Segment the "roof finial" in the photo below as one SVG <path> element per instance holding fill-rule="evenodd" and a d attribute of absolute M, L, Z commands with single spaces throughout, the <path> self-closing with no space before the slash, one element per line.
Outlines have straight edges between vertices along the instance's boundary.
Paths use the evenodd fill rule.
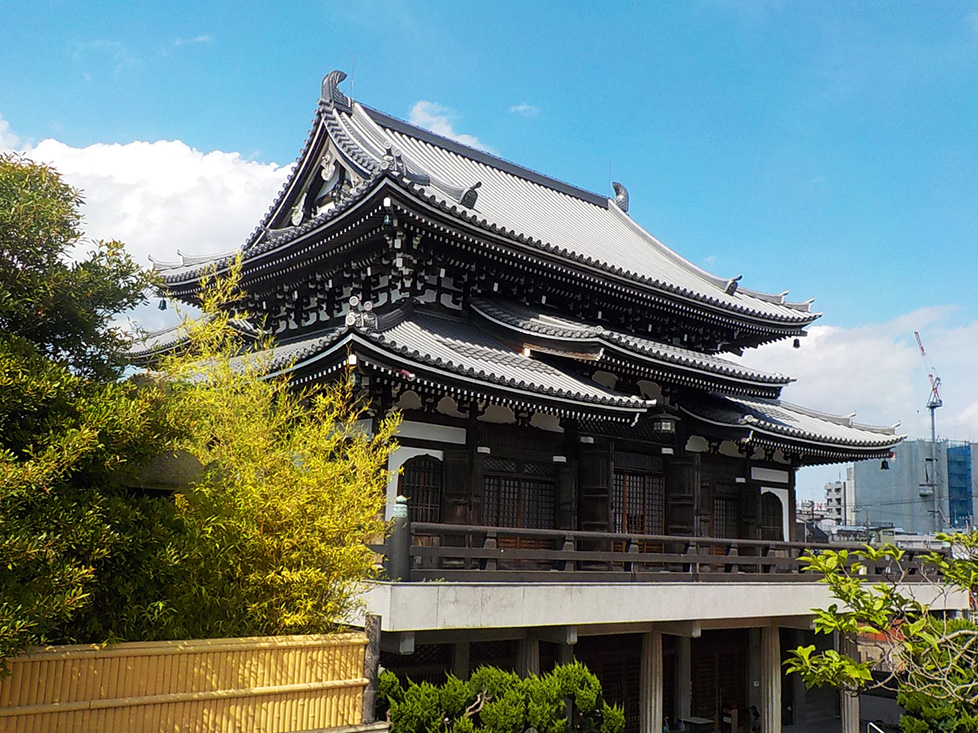
<path fill-rule="evenodd" d="M 742 279 L 743 275 L 741 274 L 734 278 L 728 280 L 725 288 L 725 294 L 732 295 L 736 293 L 738 288 L 738 282 Z"/>
<path fill-rule="evenodd" d="M 463 194 L 460 200 L 461 205 L 470 209 L 474 207 L 478 197 L 478 193 L 477 189 L 481 187 L 482 183 L 481 182 L 477 182 L 469 187 Z"/>
<path fill-rule="evenodd" d="M 345 72 L 338 70 L 334 70 L 324 77 L 321 88 L 321 96 L 320 103 L 339 107 L 347 111 L 351 110 L 351 101 L 346 95 L 339 91 L 338 86 L 347 76 Z"/>
<path fill-rule="evenodd" d="M 615 203 L 623 212 L 627 213 L 629 206 L 629 195 L 625 186 L 619 182 L 612 182 L 612 185 L 615 192 Z"/>

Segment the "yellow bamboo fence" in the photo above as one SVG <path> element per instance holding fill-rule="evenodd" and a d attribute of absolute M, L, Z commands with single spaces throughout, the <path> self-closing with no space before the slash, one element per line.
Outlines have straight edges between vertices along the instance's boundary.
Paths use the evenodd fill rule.
<path fill-rule="evenodd" d="M 41 648 L 11 660 L 11 676 L 0 680 L 0 733 L 41 733 L 118 731 L 156 733 L 162 731 L 282 733 L 359 725 L 362 720 L 366 635 L 360 632 L 328 635 L 127 643 L 110 646 L 69 646 Z"/>

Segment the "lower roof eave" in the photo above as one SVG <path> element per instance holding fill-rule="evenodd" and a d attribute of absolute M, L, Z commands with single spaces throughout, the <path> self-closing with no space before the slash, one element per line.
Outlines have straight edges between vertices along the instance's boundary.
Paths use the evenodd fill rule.
<path fill-rule="evenodd" d="M 443 392 L 447 395 L 505 406 L 518 407 L 561 417 L 594 418 L 634 424 L 648 410 L 649 404 L 625 406 L 596 403 L 565 397 L 540 394 L 515 387 L 490 383 L 475 378 L 404 359 L 403 355 L 387 353 L 374 342 L 354 331 L 350 331 L 344 336 L 331 342 L 325 350 L 302 359 L 269 375 L 292 374 L 295 384 L 306 384 L 326 377 L 349 363 L 350 356 L 355 354 L 357 363 L 407 385 L 417 385 Z"/>

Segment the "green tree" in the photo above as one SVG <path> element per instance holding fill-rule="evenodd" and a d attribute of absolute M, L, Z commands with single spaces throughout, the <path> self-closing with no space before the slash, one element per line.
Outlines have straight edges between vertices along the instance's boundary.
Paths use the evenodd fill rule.
<path fill-rule="evenodd" d="M 351 376 L 316 391 L 295 391 L 284 378 L 267 378 L 273 346 L 265 341 L 250 356 L 230 325 L 237 280 L 211 281 L 203 295 L 206 317 L 186 326 L 187 348 L 165 359 L 159 373 L 118 382 L 123 338 L 110 328 L 111 317 L 134 302 L 148 276 L 137 271 L 117 244 L 104 245 L 88 260 L 66 265 L 67 251 L 79 241 L 79 196 L 50 169 L 17 158 L 0 158 L 0 570 L 0 662 L 33 644 L 328 631 L 356 604 L 356 583 L 372 574 L 374 558 L 365 545 L 384 533 L 381 512 L 396 418 L 383 419 L 372 437 L 359 428 L 367 406 L 354 398 Z M 201 468 L 180 494 L 147 491 L 147 467 L 168 455 L 191 456 Z"/>
<path fill-rule="evenodd" d="M 932 606 L 949 594 L 972 599 L 978 591 L 978 533 L 938 534 L 951 549 L 949 554 L 933 552 L 924 556 L 922 570 L 909 563 L 904 551 L 892 545 L 853 551 L 830 551 L 807 556 L 808 569 L 819 574 L 839 603 L 816 611 L 815 633 L 832 634 L 876 644 L 879 652 L 865 662 L 830 649 L 817 655 L 814 646 L 798 647 L 786 663 L 789 672 L 800 674 L 808 686 L 829 684 L 851 693 L 879 686 L 897 690 L 906 713 L 901 719 L 901 728 L 909 733 L 926 730 L 953 731 L 978 730 L 978 627 L 973 622 L 930 611 Z M 882 575 L 868 572 L 878 568 L 884 569 Z"/>
<path fill-rule="evenodd" d="M 52 169 L 13 156 L 0 156 L 0 661 L 30 645 L 62 638 L 63 628 L 87 606 L 97 579 L 96 565 L 125 544 L 119 525 L 112 520 L 110 506 L 119 496 L 118 469 L 167 447 L 168 435 L 157 392 L 111 381 L 121 365 L 118 349 L 124 341 L 109 325 L 110 319 L 139 300 L 147 279 L 115 243 L 98 245 L 94 254 L 71 265 L 65 257 L 80 240 L 79 196 Z"/>
<path fill-rule="evenodd" d="M 355 397 L 352 372 L 340 370 L 337 381 L 313 389 L 297 390 L 281 372 L 286 362 L 274 361 L 281 375 L 269 377 L 274 360 L 283 359 L 269 339 L 245 349 L 231 322 L 248 314 L 236 313 L 238 267 L 226 278 L 212 280 L 202 292 L 204 318 L 184 323 L 188 339 L 183 349 L 158 364 L 169 394 L 167 407 L 182 436 L 177 446 L 195 456 L 206 469 L 198 480 L 177 496 L 177 515 L 185 530 L 179 578 L 167 586 L 168 617 L 155 633 L 173 637 L 227 636 L 321 632 L 344 620 L 356 603 L 361 581 L 373 576 L 376 558 L 366 545 L 384 536 L 382 513 L 389 474 L 386 467 L 399 417 L 393 414 L 377 421 L 373 434 L 363 428 L 369 405 Z"/>
<path fill-rule="evenodd" d="M 33 343 L 40 353 L 82 375 L 104 379 L 118 376 L 124 366 L 125 336 L 111 325 L 113 318 L 145 300 L 144 291 L 150 283 L 150 274 L 135 264 L 119 242 L 93 242 L 91 253 L 81 256 L 85 243 L 81 229 L 81 193 L 65 183 L 55 170 L 12 154 L 0 155 L 0 332 Z"/>
<path fill-rule="evenodd" d="M 492 733 L 519 733 L 531 727 L 542 733 L 620 733 L 626 723 L 621 707 L 609 705 L 603 699 L 600 682 L 583 664 L 573 663 L 556 667 L 548 674 L 521 678 L 516 674 L 492 667 L 479 667 L 466 683 L 450 674 L 442 685 L 408 682 L 406 686 L 391 672 L 383 672 L 378 683 L 378 698 L 382 712 L 390 718 L 392 733 L 470 733 L 477 730 Z"/>

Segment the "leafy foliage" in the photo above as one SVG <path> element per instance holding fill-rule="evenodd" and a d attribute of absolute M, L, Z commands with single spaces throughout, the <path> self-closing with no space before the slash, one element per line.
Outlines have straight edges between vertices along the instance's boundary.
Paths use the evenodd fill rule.
<path fill-rule="evenodd" d="M 598 679 L 580 663 L 557 666 L 552 672 L 542 676 L 532 675 L 524 679 L 513 673 L 491 667 L 479 667 L 466 683 L 451 675 L 440 687 L 426 682 L 403 685 L 392 672 L 383 672 L 378 682 L 378 700 L 386 707 L 393 733 L 470 733 L 477 731 L 496 733 L 520 733 L 531 726 L 541 733 L 620 733 L 624 726 L 624 713 L 620 707 L 608 705 L 603 699 Z"/>
<path fill-rule="evenodd" d="M 88 257 L 69 260 L 81 242 L 80 196 L 51 169 L 16 156 L 0 155 L 0 661 L 35 643 L 73 639 L 68 628 L 89 606 L 99 579 L 98 566 L 123 550 L 129 542 L 116 511 L 127 505 L 117 477 L 121 468 L 166 448 L 173 434 L 161 409 L 161 393 L 113 382 L 121 367 L 120 349 L 126 342 L 109 324 L 115 315 L 141 301 L 149 276 L 136 266 L 117 243 L 97 243 Z"/>
<path fill-rule="evenodd" d="M 167 443 L 171 432 L 161 409 L 161 394 L 124 383 L 103 383 L 82 378 L 37 352 L 35 345 L 10 334 L 0 335 L 0 658 L 4 659 L 33 644 L 66 639 L 67 627 L 84 611 L 99 582 L 97 565 L 127 549 L 128 537 L 120 529 L 119 510 L 125 510 L 124 491 L 118 481 L 119 469 L 133 461 L 144 460 Z"/>
<path fill-rule="evenodd" d="M 0 156 L 0 332 L 30 341 L 42 354 L 80 374 L 104 379 L 118 376 L 123 365 L 120 355 L 128 340 L 110 325 L 112 317 L 141 303 L 151 276 L 133 262 L 119 242 L 95 242 L 93 250 L 83 260 L 77 250 L 82 245 L 80 193 L 66 184 L 53 169 L 10 154 Z"/>
<path fill-rule="evenodd" d="M 268 359 L 246 358 L 230 324 L 237 280 L 210 283 L 203 294 L 209 317 L 188 327 L 190 348 L 165 360 L 165 377 L 119 380 L 121 336 L 109 327 L 110 318 L 139 301 L 148 276 L 137 269 L 116 243 L 98 244 L 90 258 L 69 263 L 66 258 L 81 239 L 80 196 L 50 169 L 19 158 L 0 155 L 0 662 L 34 644 L 312 632 L 332 629 L 355 604 L 356 583 L 371 574 L 373 558 L 364 544 L 384 533 L 380 517 L 395 419 L 382 420 L 372 438 L 359 428 L 367 407 L 355 399 L 349 378 L 316 392 L 293 390 L 283 378 L 267 379 Z M 204 469 L 181 495 L 141 490 L 138 468 L 176 450 L 191 454 Z"/>
<path fill-rule="evenodd" d="M 382 511 L 388 475 L 386 466 L 397 424 L 396 415 L 378 421 L 372 436 L 362 426 L 368 406 L 355 398 L 352 374 L 340 372 L 340 380 L 314 390 L 297 390 L 284 376 L 270 377 L 273 344 L 260 341 L 257 351 L 244 356 L 239 334 L 230 323 L 243 314 L 235 313 L 238 265 L 229 277 L 214 281 L 201 295 L 205 318 L 185 325 L 190 338 L 186 349 L 163 360 L 159 368 L 166 376 L 170 417 L 182 430 L 178 446 L 195 456 L 205 468 L 201 478 L 177 497 L 177 515 L 186 533 L 181 549 L 181 578 L 171 586 L 167 598 L 171 611 L 162 632 L 174 638 L 320 632 L 332 627 L 352 611 L 359 582 L 373 575 L 374 557 L 366 544 L 384 534 Z"/>
<path fill-rule="evenodd" d="M 817 572 L 840 603 L 816 611 L 816 633 L 837 634 L 877 646 L 876 660 L 862 661 L 830 649 L 817 655 L 814 646 L 799 647 L 786 663 L 787 671 L 800 674 L 808 686 L 829 684 L 854 693 L 862 688 L 882 686 L 897 690 L 907 712 L 900 722 L 905 731 L 932 730 L 975 730 L 978 719 L 978 627 L 973 622 L 932 613 L 928 605 L 950 594 L 973 598 L 978 589 L 978 533 L 938 534 L 953 550 L 949 553 L 932 552 L 923 557 L 922 573 L 910 590 L 905 583 L 911 569 L 904 551 L 892 545 L 851 551 L 830 551 L 805 557 L 810 571 Z M 868 568 L 885 567 L 883 575 L 869 575 Z"/>

